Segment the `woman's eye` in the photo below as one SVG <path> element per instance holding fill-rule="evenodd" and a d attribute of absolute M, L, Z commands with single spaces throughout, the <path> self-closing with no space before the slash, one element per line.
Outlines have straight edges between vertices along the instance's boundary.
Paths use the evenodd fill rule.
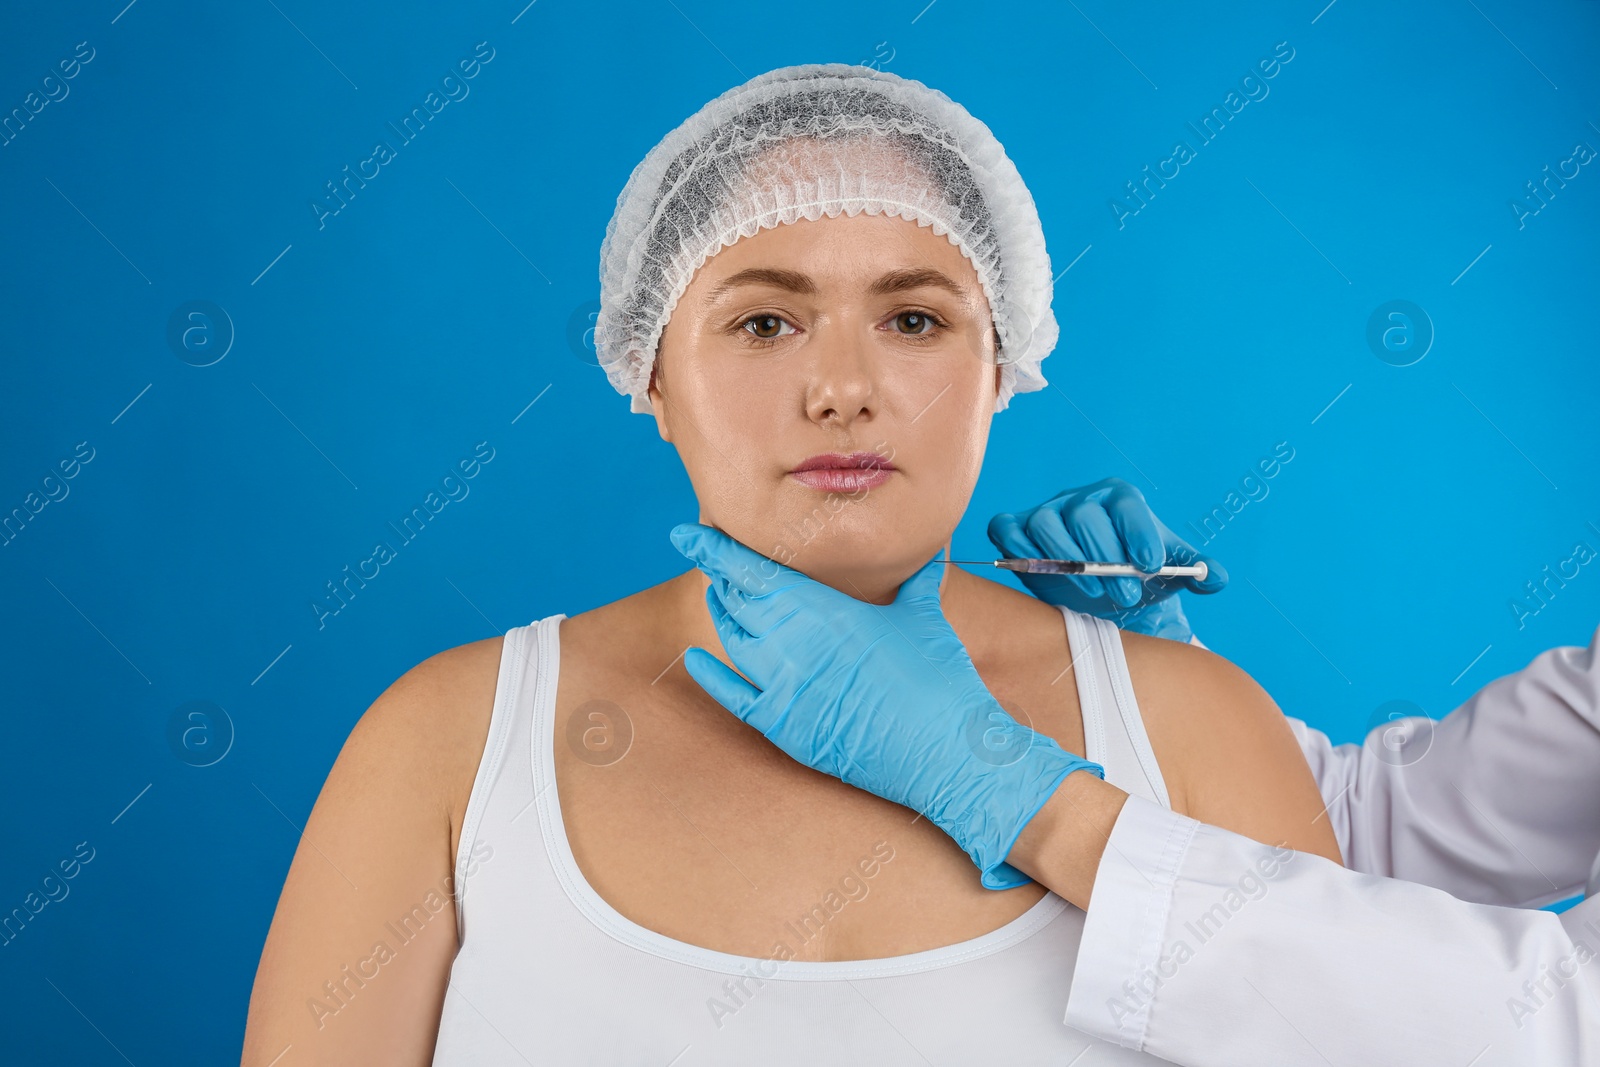
<path fill-rule="evenodd" d="M 894 320 L 897 330 L 904 335 L 911 336 L 925 335 L 932 332 L 939 323 L 926 313 L 913 311 L 899 313 Z"/>
<path fill-rule="evenodd" d="M 788 327 L 789 332 L 793 333 L 793 327 L 780 317 L 773 315 L 763 315 L 754 315 L 743 322 L 740 326 L 755 338 L 765 340 L 772 340 L 784 335 L 781 331 L 781 327 Z"/>

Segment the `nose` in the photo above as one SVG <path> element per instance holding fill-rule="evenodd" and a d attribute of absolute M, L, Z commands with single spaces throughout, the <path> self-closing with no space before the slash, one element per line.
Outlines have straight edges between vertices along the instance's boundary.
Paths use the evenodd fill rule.
<path fill-rule="evenodd" d="M 817 353 L 806 392 L 805 403 L 807 415 L 813 422 L 849 427 L 858 419 L 872 417 L 879 399 L 873 375 L 872 354 L 867 343 L 852 330 L 837 325 L 824 331 L 812 348 Z"/>

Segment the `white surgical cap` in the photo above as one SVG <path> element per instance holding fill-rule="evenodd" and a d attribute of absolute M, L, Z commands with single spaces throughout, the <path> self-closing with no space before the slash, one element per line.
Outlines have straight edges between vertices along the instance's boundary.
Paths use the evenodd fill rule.
<path fill-rule="evenodd" d="M 601 248 L 601 306 L 594 333 L 598 359 L 616 390 L 631 398 L 631 412 L 649 413 L 648 383 L 663 329 L 698 268 L 721 249 L 760 231 L 806 218 L 884 214 L 912 221 L 950 239 L 973 264 L 989 304 L 1000 344 L 1001 381 L 995 411 L 1005 410 L 1013 393 L 1040 390 L 1046 383 L 1039 366 L 1057 342 L 1058 326 L 1051 310 L 1052 278 L 1041 225 L 1032 196 L 992 131 L 946 95 L 913 80 L 865 66 L 833 63 L 792 66 L 770 71 L 716 97 L 668 135 L 635 167 L 618 199 Z"/>

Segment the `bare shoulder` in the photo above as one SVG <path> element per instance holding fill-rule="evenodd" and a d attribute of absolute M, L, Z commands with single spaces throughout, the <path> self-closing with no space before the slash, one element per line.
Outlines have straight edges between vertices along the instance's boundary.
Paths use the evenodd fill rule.
<path fill-rule="evenodd" d="M 452 853 L 491 723 L 504 638 L 492 637 L 449 648 L 418 663 L 389 686 L 364 713 L 345 744 L 360 763 L 388 768 L 407 767 L 411 786 L 437 803 L 450 819 Z"/>
<path fill-rule="evenodd" d="M 497 638 L 464 644 L 428 658 L 403 674 L 372 703 L 351 731 L 313 807 L 288 872 L 261 956 L 249 1006 L 243 1064 L 267 1064 L 293 1044 L 301 1063 L 375 1062 L 422 1065 L 430 1062 L 449 969 L 457 947 L 454 901 L 455 842 L 492 716 L 502 639 Z M 392 925 L 398 915 L 407 935 L 398 941 Z"/>
<path fill-rule="evenodd" d="M 1195 645 L 1123 631 L 1122 642 L 1141 714 L 1176 811 L 1269 844 L 1286 846 L 1341 861 L 1340 852 L 1314 778 L 1280 708 L 1249 674 L 1225 658 Z"/>

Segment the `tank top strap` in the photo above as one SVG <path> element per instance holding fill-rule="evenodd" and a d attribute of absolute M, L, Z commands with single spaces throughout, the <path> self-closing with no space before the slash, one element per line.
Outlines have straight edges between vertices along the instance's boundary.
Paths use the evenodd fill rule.
<path fill-rule="evenodd" d="M 1087 758 L 1102 765 L 1105 771 L 1105 780 L 1129 792 L 1170 808 L 1169 794 L 1151 746 L 1133 690 L 1121 638 L 1121 631 L 1109 621 L 1062 607 L 1082 715 Z"/>
<path fill-rule="evenodd" d="M 557 614 L 505 631 L 490 725 L 464 816 L 455 865 L 458 906 L 456 910 L 459 942 L 464 942 L 473 873 L 497 847 L 504 854 L 535 828 L 537 820 L 523 820 L 535 798 L 532 752 L 535 712 L 540 700 L 552 695 L 556 679 L 555 664 L 550 662 L 556 628 L 565 615 Z"/>

